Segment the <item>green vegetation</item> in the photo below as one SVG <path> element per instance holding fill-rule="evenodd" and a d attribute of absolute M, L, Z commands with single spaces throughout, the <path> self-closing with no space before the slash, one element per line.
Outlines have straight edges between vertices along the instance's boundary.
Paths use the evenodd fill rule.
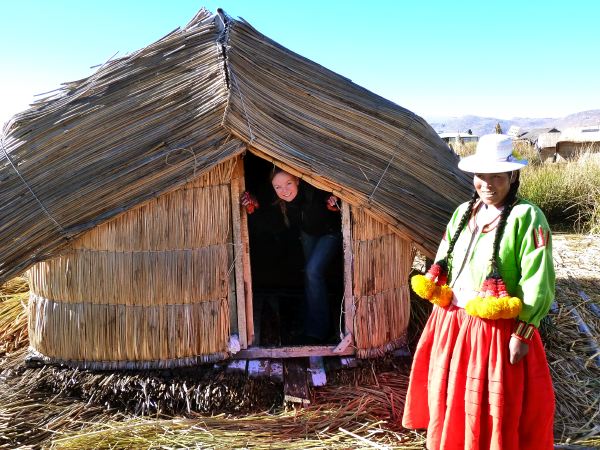
<path fill-rule="evenodd" d="M 534 163 L 523 170 L 520 193 L 525 198 L 537 204 L 544 212 L 553 229 L 563 231 L 573 231 L 581 233 L 600 233 L 600 153 L 584 153 L 577 158 L 563 163 L 556 164 L 548 163 L 544 164 Z"/>

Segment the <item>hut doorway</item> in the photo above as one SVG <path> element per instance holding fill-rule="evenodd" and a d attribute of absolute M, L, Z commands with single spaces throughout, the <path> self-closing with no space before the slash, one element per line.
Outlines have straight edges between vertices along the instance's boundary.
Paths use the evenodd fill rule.
<path fill-rule="evenodd" d="M 345 329 L 345 323 L 343 315 L 344 289 L 344 253 L 342 249 L 342 228 L 340 219 L 338 231 L 340 238 L 326 270 L 326 277 L 328 304 L 328 330 L 326 338 L 317 342 L 306 333 L 307 305 L 305 294 L 305 259 L 299 227 L 291 223 L 286 224 L 270 180 L 274 164 L 248 152 L 244 158 L 245 189 L 256 197 L 260 205 L 259 209 L 247 217 L 251 275 L 252 283 L 252 310 L 253 338 L 248 342 L 251 346 L 263 348 L 283 347 L 334 346 L 338 344 Z"/>

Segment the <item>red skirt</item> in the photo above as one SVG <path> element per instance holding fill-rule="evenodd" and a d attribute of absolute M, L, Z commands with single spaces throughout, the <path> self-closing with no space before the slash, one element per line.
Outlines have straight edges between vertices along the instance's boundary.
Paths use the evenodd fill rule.
<path fill-rule="evenodd" d="M 434 308 L 420 339 L 414 357 L 402 423 L 403 427 L 415 429 L 427 428 L 427 448 L 431 450 L 445 449 L 514 450 L 553 449 L 554 392 L 544 349 L 537 329 L 529 347 L 529 353 L 516 365 L 509 364 L 509 342 L 516 320 L 488 320 L 470 316 L 461 308 L 452 306 L 448 308 Z"/>

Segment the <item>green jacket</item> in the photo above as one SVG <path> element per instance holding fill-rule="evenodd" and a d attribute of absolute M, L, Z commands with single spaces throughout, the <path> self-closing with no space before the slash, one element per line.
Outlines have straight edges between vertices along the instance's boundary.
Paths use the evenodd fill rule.
<path fill-rule="evenodd" d="M 523 300 L 523 307 L 519 319 L 538 327 L 542 318 L 547 314 L 555 295 L 555 273 L 553 264 L 551 236 L 549 226 L 543 213 L 537 206 L 525 200 L 519 200 L 510 212 L 500 244 L 498 262 L 500 273 L 505 283 L 509 294 Z M 476 236 L 472 236 L 472 220 L 468 225 L 463 229 L 454 249 L 449 269 L 448 285 L 452 285 L 453 271 L 457 273 L 464 264 L 461 274 L 461 282 L 465 283 L 462 277 L 468 276 L 467 283 L 472 283 L 473 290 L 478 291 L 486 277 L 490 272 L 490 263 L 494 239 L 498 222 L 490 224 L 490 229 L 485 228 Z M 445 234 L 436 256 L 436 261 L 445 256 L 451 239 L 467 207 L 467 202 L 457 208 L 446 228 Z M 464 261 L 470 245 L 472 246 L 468 256 L 468 261 Z"/>

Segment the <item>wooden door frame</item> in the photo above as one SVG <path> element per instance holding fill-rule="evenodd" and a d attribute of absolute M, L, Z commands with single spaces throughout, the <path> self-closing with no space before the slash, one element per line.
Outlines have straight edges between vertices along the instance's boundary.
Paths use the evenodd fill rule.
<path fill-rule="evenodd" d="M 252 344 L 254 336 L 252 289 L 252 283 L 250 267 L 248 226 L 248 218 L 239 201 L 241 195 L 245 190 L 244 165 L 242 156 L 238 156 L 232 175 L 231 186 L 231 207 L 233 228 L 234 265 L 236 293 L 237 325 L 240 348 L 245 349 Z"/>
<path fill-rule="evenodd" d="M 353 344 L 354 324 L 353 268 L 351 230 L 351 214 L 350 205 L 346 202 L 342 201 L 342 225 L 344 272 L 344 295 L 343 299 L 344 317 L 344 331 L 345 337 L 338 345 L 308 346 L 267 347 L 253 347 L 254 339 L 253 298 L 248 227 L 248 217 L 246 212 L 239 202 L 240 196 L 245 190 L 245 177 L 243 159 L 243 155 L 238 157 L 232 176 L 231 191 L 233 232 L 237 319 L 240 346 L 241 350 L 231 357 L 235 359 L 254 358 L 281 358 L 311 356 L 343 356 L 356 354 Z M 271 159 L 267 159 L 262 152 L 253 152 L 259 157 L 282 167 L 287 170 L 287 165 Z"/>

